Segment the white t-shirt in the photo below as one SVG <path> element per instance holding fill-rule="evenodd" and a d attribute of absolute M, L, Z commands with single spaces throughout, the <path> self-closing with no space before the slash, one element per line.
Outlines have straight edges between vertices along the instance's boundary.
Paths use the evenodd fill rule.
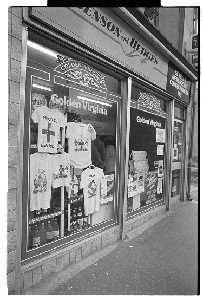
<path fill-rule="evenodd" d="M 101 193 L 100 195 L 101 185 L 101 180 L 104 175 L 103 170 L 99 168 L 95 167 L 96 168 L 92 169 L 89 168 L 83 171 L 81 177 L 81 182 L 80 187 L 83 188 L 84 200 L 84 206 L 85 214 L 91 214 L 96 211 L 99 211 L 100 205 L 100 201 Z"/>
<path fill-rule="evenodd" d="M 67 123 L 66 118 L 59 110 L 55 109 L 51 109 L 46 106 L 43 106 L 36 108 L 32 115 L 32 118 L 35 123 L 38 123 L 38 151 L 41 152 L 53 153 L 57 153 L 57 148 L 59 131 L 60 127 L 64 127 Z"/>
<path fill-rule="evenodd" d="M 77 168 L 86 168 L 92 163 L 91 158 L 91 140 L 94 140 L 96 137 L 96 133 L 92 125 L 90 124 L 85 124 L 78 122 L 79 123 L 74 122 L 70 122 L 67 124 L 66 137 L 68 141 L 70 161 L 73 166 Z"/>
<path fill-rule="evenodd" d="M 30 156 L 30 211 L 38 210 L 42 209 L 40 208 L 46 209 L 50 208 L 51 190 L 51 186 L 53 175 L 53 165 L 51 155 L 46 153 L 35 153 Z"/>
<path fill-rule="evenodd" d="M 69 186 L 70 180 L 70 165 L 69 154 L 65 152 L 61 154 L 59 154 L 51 155 L 54 168 L 53 175 L 53 179 L 52 184 L 53 188 L 55 188 L 63 186 Z"/>

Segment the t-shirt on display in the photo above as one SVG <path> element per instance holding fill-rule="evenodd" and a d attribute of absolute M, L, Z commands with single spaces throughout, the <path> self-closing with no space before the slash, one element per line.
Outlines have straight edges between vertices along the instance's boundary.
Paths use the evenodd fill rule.
<path fill-rule="evenodd" d="M 54 169 L 53 174 L 53 183 L 52 181 L 53 188 L 57 188 L 63 186 L 69 186 L 70 180 L 70 165 L 69 154 L 64 152 L 65 153 L 52 155 L 51 154 L 53 166 Z"/>
<path fill-rule="evenodd" d="M 85 124 L 78 122 L 70 122 L 67 124 L 66 137 L 68 139 L 68 143 L 69 151 L 68 149 L 71 164 L 75 167 L 78 168 L 85 168 L 89 166 L 92 162 L 91 159 L 91 140 L 94 140 L 96 137 L 96 133 L 92 125 L 90 124 Z"/>
<path fill-rule="evenodd" d="M 43 209 L 47 209 L 50 207 L 51 191 L 51 186 L 53 175 L 53 165 L 51 157 L 51 155 L 46 153 L 35 153 L 30 156 L 30 211 L 38 210 Z"/>
<path fill-rule="evenodd" d="M 35 123 L 38 123 L 38 151 L 41 152 L 53 153 L 57 153 L 57 148 L 59 131 L 60 127 L 64 127 L 67 124 L 65 116 L 58 110 L 56 109 L 51 109 L 46 106 L 43 106 L 36 108 L 32 115 L 32 118 Z"/>
<path fill-rule="evenodd" d="M 83 188 L 84 200 L 84 206 L 85 214 L 91 214 L 96 211 L 99 211 L 100 205 L 100 198 L 101 180 L 104 175 L 103 170 L 99 168 L 95 167 L 94 169 L 88 168 L 82 172 L 81 178 L 81 182 L 80 187 Z"/>

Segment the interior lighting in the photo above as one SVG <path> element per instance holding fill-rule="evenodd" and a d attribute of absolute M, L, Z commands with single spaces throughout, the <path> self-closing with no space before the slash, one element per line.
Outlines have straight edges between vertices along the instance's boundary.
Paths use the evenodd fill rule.
<path fill-rule="evenodd" d="M 43 86 L 33 83 L 33 85 L 32 86 L 39 89 L 47 90 L 48 91 L 52 91 L 52 89 L 48 87 Z"/>
<path fill-rule="evenodd" d="M 112 107 L 112 105 L 108 103 L 95 100 L 91 99 L 81 96 L 77 96 L 78 99 L 80 100 L 84 100 L 96 103 L 107 106 Z"/>
<path fill-rule="evenodd" d="M 31 46 L 29 47 L 33 48 L 42 52 L 53 57 L 57 58 L 57 54 L 54 52 L 40 45 L 30 41 L 27 42 L 28 46 Z"/>

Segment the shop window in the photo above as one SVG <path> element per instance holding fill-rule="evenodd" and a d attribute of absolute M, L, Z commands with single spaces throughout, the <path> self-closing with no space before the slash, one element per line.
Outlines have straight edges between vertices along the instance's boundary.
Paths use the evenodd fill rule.
<path fill-rule="evenodd" d="M 127 213 L 139 212 L 141 210 L 153 205 L 159 201 L 163 202 L 163 178 L 165 143 L 165 119 L 166 113 L 161 108 L 161 101 L 153 95 L 145 92 L 138 89 L 134 88 L 133 98 L 131 102 L 130 115 L 129 159 L 128 190 L 127 209 Z"/>
<path fill-rule="evenodd" d="M 64 237 L 67 242 L 113 223 L 116 221 L 117 194 L 116 187 L 117 174 L 116 170 L 117 152 L 117 129 L 118 125 L 117 118 L 120 99 L 120 95 L 116 94 L 112 90 L 120 91 L 119 80 L 95 70 L 86 63 L 56 52 L 32 41 L 28 41 L 28 56 L 27 67 L 24 142 L 23 211 L 23 251 L 22 258 L 25 259 L 55 247 L 64 243 Z"/>
<path fill-rule="evenodd" d="M 174 125 L 173 142 L 173 162 L 181 162 L 182 148 L 182 127 L 183 123 L 179 121 L 174 121 Z"/>

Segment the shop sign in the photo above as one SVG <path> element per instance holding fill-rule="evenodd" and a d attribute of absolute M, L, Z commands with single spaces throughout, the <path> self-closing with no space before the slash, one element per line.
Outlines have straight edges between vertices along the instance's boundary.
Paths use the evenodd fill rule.
<path fill-rule="evenodd" d="M 169 64 L 167 80 L 167 86 L 166 88 L 167 92 L 168 92 L 174 96 L 187 103 L 189 103 L 189 97 L 191 82 L 174 66 L 175 65 Z"/>
<path fill-rule="evenodd" d="M 161 126 L 162 126 L 160 122 L 156 121 L 153 121 L 155 120 L 150 118 L 146 118 L 142 116 L 137 115 L 139 116 L 136 117 L 136 122 L 139 123 L 145 124 L 151 126 L 156 127 L 154 128 L 158 127 L 161 128 Z"/>
<path fill-rule="evenodd" d="M 107 117 L 108 111 L 107 107 L 100 104 L 97 104 L 95 99 L 95 104 L 92 103 L 88 101 L 88 97 L 86 101 L 84 96 L 79 98 L 84 98 L 84 100 L 76 100 L 76 98 L 66 97 L 55 94 L 52 94 L 51 96 L 50 103 L 50 107 L 52 108 L 56 108 L 60 110 L 64 113 L 65 113 L 67 109 L 72 108 L 78 110 L 83 110 L 88 111 L 94 114 L 97 114 L 106 115 Z"/>
<path fill-rule="evenodd" d="M 66 7 L 64 8 L 32 7 L 29 16 L 33 17 L 53 27 L 74 39 L 106 57 L 113 60 L 122 66 L 144 77 L 148 80 L 165 89 L 166 89 L 167 73 L 167 59 L 155 48 L 140 35 L 114 12 L 109 8 L 104 7 L 100 8 L 88 7 Z"/>

